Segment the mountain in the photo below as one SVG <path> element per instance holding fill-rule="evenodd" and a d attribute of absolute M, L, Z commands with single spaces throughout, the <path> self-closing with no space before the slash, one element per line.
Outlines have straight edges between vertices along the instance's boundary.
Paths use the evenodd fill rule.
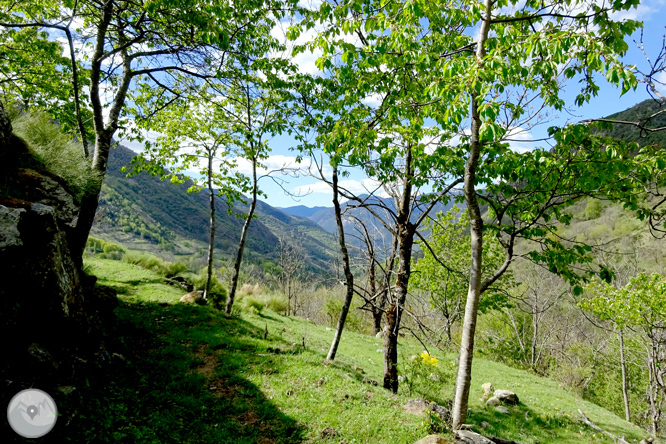
<path fill-rule="evenodd" d="M 367 208 L 360 208 L 348 202 L 341 205 L 343 213 L 343 222 L 347 241 L 353 245 L 360 247 L 364 246 L 364 232 L 358 225 L 358 220 L 365 226 L 378 249 L 385 250 L 390 247 L 392 240 L 391 234 L 375 216 Z M 331 234 L 337 234 L 337 225 L 333 207 L 313 207 L 319 209 L 310 215 L 309 219 Z M 395 203 L 393 199 L 374 196 L 363 195 L 359 198 L 366 200 L 376 214 L 383 220 L 391 224 L 391 216 L 389 211 L 379 208 L 385 206 L 395 211 Z M 453 206 L 454 202 L 436 204 L 430 214 L 434 216 L 437 212 L 446 212 Z M 416 221 L 421 214 L 423 207 L 418 207 L 411 216 L 411 221 Z M 299 212 L 303 206 L 285 208 L 285 212 Z M 465 204 L 458 204 L 459 207 Z"/>
<path fill-rule="evenodd" d="M 608 116 L 605 118 L 619 121 L 634 122 L 639 122 L 646 128 L 653 129 L 666 127 L 666 103 L 652 99 L 648 99 L 626 110 Z M 621 124 L 613 124 L 612 129 L 606 129 L 599 132 L 605 135 L 631 142 L 637 142 L 641 145 L 656 144 L 666 148 L 666 131 L 646 132 L 633 125 Z"/>
<path fill-rule="evenodd" d="M 307 218 L 311 218 L 314 214 L 320 211 L 324 211 L 330 209 L 330 207 L 321 206 L 309 207 L 302 205 L 286 207 L 278 207 L 276 208 L 288 214 L 295 216 L 299 216 Z"/>
<path fill-rule="evenodd" d="M 209 222 L 208 195 L 206 189 L 196 193 L 187 193 L 190 183 L 177 185 L 143 173 L 127 178 L 120 168 L 130 165 L 135 153 L 122 145 L 111 151 L 95 223 L 92 235 L 140 249 L 151 250 L 165 250 L 177 256 L 203 255 L 208 238 Z M 321 270 L 329 268 L 334 255 L 335 238 L 307 219 L 287 214 L 263 202 L 258 202 L 255 219 L 250 226 L 245 257 L 255 262 L 275 261 L 279 254 L 279 240 L 283 237 L 288 243 L 301 247 L 308 256 L 311 267 Z M 220 256 L 230 258 L 235 255 L 243 223 L 242 213 L 247 213 L 247 205 L 236 202 L 229 214 L 227 202 L 216 196 L 216 247 Z"/>

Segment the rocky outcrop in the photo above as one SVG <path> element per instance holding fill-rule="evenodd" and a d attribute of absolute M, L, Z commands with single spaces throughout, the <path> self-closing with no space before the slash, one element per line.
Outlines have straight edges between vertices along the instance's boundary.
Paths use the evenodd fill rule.
<path fill-rule="evenodd" d="M 2 161 L 0 179 L 0 333 L 5 340 L 0 368 L 0 383 L 9 396 L 26 387 L 36 386 L 44 389 L 83 377 L 93 367 L 98 367 L 110 359 L 103 342 L 104 327 L 113 320 L 113 310 L 117 304 L 115 290 L 95 287 L 95 279 L 82 273 L 80 259 L 72 255 L 70 247 L 79 211 L 74 199 L 61 179 L 41 169 L 24 142 L 11 133 L 11 126 L 0 105 L 0 157 Z"/>

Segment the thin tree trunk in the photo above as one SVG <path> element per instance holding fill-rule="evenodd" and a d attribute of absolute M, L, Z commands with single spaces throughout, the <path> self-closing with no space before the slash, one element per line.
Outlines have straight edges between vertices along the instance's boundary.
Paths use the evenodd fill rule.
<path fill-rule="evenodd" d="M 454 431 L 459 429 L 461 425 L 465 424 L 467 412 L 471 377 L 475 333 L 478 309 L 481 293 L 483 234 L 483 221 L 475 190 L 476 171 L 479 161 L 481 148 L 480 133 L 481 122 L 478 106 L 478 95 L 472 92 L 471 99 L 472 124 L 469 157 L 465 166 L 464 179 L 464 193 L 470 217 L 471 259 L 469 286 L 462 332 L 458 370 L 456 382 L 452 418 Z M 492 0 L 485 0 L 485 12 L 479 33 L 476 57 L 480 64 L 485 54 L 484 45 L 489 31 Z"/>
<path fill-rule="evenodd" d="M 622 375 L 622 387 L 624 403 L 625 413 L 625 417 L 626 421 L 630 421 L 630 408 L 628 391 L 627 370 L 626 359 L 624 349 L 623 329 L 619 329 L 618 336 L 620 348 L 621 367 Z"/>
<path fill-rule="evenodd" d="M 207 183 L 209 191 L 210 220 L 208 253 L 207 264 L 207 273 L 206 282 L 204 290 L 203 298 L 207 300 L 209 295 L 213 269 L 213 256 L 214 250 L 215 228 L 215 194 L 212 182 L 213 152 L 208 152 L 208 160 Z"/>
<path fill-rule="evenodd" d="M 411 257 L 413 242 L 414 228 L 412 224 L 407 221 L 408 226 L 400 230 L 399 264 L 396 282 L 396 300 L 389 308 L 386 315 L 387 329 L 384 335 L 383 349 L 384 353 L 384 376 L 383 387 L 397 394 L 399 384 L 398 380 L 397 359 L 398 334 L 403 310 L 407 295 L 408 285 L 411 269 Z"/>
<path fill-rule="evenodd" d="M 353 275 L 351 271 L 348 252 L 346 245 L 340 205 L 339 201 L 338 186 L 338 174 L 337 165 L 334 165 L 332 174 L 333 196 L 333 201 L 339 236 L 340 249 L 342 257 L 346 283 L 346 295 L 338 321 L 333 341 L 330 348 L 327 356 L 327 360 L 334 360 L 344 327 L 345 322 L 352 302 L 354 291 L 354 284 Z"/>
<path fill-rule="evenodd" d="M 236 258 L 234 265 L 234 273 L 232 279 L 229 295 L 226 303 L 225 312 L 229 316 L 231 313 L 236 293 L 244 249 L 249 228 L 252 219 L 256 208 L 258 187 L 257 170 L 257 158 L 256 156 L 252 158 L 252 179 L 253 183 L 251 204 L 245 221 L 242 230 Z"/>
<path fill-rule="evenodd" d="M 397 360 L 398 356 L 397 352 L 398 338 L 402 312 L 406 300 L 411 269 L 411 259 L 414 235 L 417 227 L 410 220 L 410 204 L 412 197 L 412 153 L 410 145 L 405 156 L 405 175 L 401 200 L 396 199 L 396 208 L 397 212 L 396 225 L 398 241 L 398 269 L 395 287 L 396 291 L 396 297 L 386 314 L 387 322 L 387 330 L 384 335 L 383 348 L 384 374 L 383 387 L 397 394 L 399 384 L 398 377 Z"/>
<path fill-rule="evenodd" d="M 78 71 L 78 67 L 76 61 L 72 35 L 68 25 L 64 30 L 67 36 L 70 54 L 72 73 L 72 84 L 74 96 L 75 110 L 78 127 L 85 158 L 89 158 L 88 142 L 85 129 L 83 122 L 81 113 Z"/>

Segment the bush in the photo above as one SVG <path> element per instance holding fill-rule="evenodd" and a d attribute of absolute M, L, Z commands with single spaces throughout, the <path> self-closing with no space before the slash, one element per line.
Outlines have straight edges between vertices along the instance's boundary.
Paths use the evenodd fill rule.
<path fill-rule="evenodd" d="M 445 393 L 442 392 L 442 388 L 448 386 L 453 374 L 453 364 L 440 361 L 429 353 L 424 350 L 420 355 L 404 360 L 402 373 L 406 379 L 405 384 L 411 397 L 415 393 L 420 394 L 424 399 L 443 403 Z"/>
<path fill-rule="evenodd" d="M 256 298 L 252 296 L 247 296 L 242 299 L 242 303 L 246 310 L 253 312 L 261 312 L 265 306 L 265 304 Z"/>
<path fill-rule="evenodd" d="M 325 311 L 328 318 L 329 324 L 332 328 L 336 326 L 341 313 L 342 312 L 343 300 L 333 298 L 326 300 L 325 307 Z M 345 329 L 356 332 L 363 332 L 364 330 L 363 320 L 353 305 L 350 308 L 345 321 Z"/>
<path fill-rule="evenodd" d="M 274 295 L 266 298 L 265 303 L 267 308 L 277 313 L 281 314 L 285 314 L 287 309 L 288 303 L 287 299 L 282 296 Z"/>
<path fill-rule="evenodd" d="M 71 136 L 62 133 L 60 126 L 52 122 L 50 117 L 47 113 L 40 111 L 31 111 L 33 112 L 20 114 L 12 123 L 14 133 L 26 142 L 37 159 L 47 171 L 63 179 L 69 191 L 73 196 L 76 202 L 80 203 L 83 197 L 94 189 L 93 184 L 99 179 L 96 173 L 91 168 L 89 159 L 85 158 L 81 144 L 73 141 Z"/>

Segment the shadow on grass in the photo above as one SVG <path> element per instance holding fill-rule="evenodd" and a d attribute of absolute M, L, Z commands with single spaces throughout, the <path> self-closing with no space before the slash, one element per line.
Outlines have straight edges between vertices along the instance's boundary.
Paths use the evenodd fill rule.
<path fill-rule="evenodd" d="M 279 371 L 280 364 L 271 353 L 258 353 L 266 348 L 261 342 L 263 331 L 240 319 L 227 319 L 210 308 L 180 304 L 164 306 L 153 303 L 139 304 L 122 302 L 117 310 L 118 318 L 117 327 L 109 341 L 115 343 L 114 350 L 122 354 L 113 356 L 107 369 L 89 380 L 89 387 L 80 390 L 82 401 L 77 414 L 69 424 L 58 424 L 48 436 L 51 442 L 211 443 L 298 443 L 304 439 L 304 427 L 285 414 L 265 396 L 260 389 L 243 376 L 250 369 L 269 373 Z"/>

